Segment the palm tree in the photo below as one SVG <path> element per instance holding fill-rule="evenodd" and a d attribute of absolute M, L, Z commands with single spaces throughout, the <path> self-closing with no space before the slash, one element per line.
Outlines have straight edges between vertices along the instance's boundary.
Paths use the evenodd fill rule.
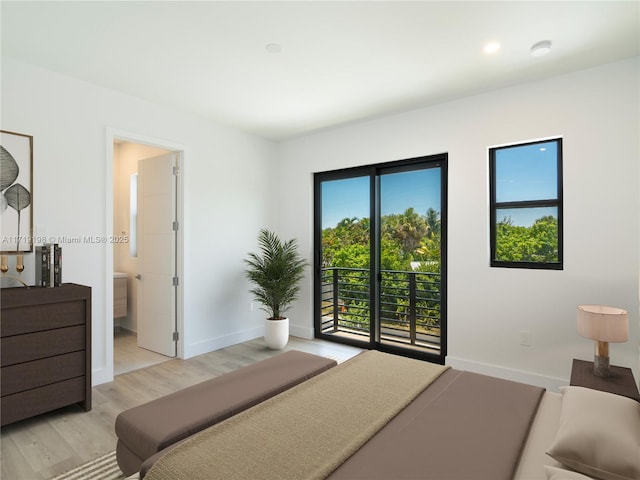
<path fill-rule="evenodd" d="M 414 251 L 419 245 L 421 240 L 427 233 L 427 225 L 423 217 L 416 212 L 414 208 L 410 207 L 401 214 L 391 214 L 383 217 L 382 224 L 382 228 L 383 236 L 398 241 L 402 248 L 402 250 L 406 255 Z"/>
<path fill-rule="evenodd" d="M 434 234 L 440 234 L 440 224 L 439 213 L 434 209 L 430 207 L 426 213 L 426 221 L 428 228 L 427 234 L 428 238 L 432 238 Z"/>

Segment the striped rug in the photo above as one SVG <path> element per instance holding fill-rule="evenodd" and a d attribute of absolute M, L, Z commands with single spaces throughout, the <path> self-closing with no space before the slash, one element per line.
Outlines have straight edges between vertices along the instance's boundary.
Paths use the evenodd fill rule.
<path fill-rule="evenodd" d="M 65 473 L 55 477 L 51 480 L 120 480 L 125 478 L 117 464 L 116 455 L 114 451 L 88 462 Z"/>

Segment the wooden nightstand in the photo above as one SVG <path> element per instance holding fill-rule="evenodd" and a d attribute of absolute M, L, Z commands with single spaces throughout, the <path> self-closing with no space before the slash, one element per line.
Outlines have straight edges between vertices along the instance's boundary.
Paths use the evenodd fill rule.
<path fill-rule="evenodd" d="M 574 359 L 571 374 L 570 385 L 585 387 L 597 390 L 613 393 L 631 398 L 640 402 L 640 395 L 632 373 L 631 369 L 623 367 L 610 366 L 610 377 L 598 377 L 593 372 L 593 362 Z"/>

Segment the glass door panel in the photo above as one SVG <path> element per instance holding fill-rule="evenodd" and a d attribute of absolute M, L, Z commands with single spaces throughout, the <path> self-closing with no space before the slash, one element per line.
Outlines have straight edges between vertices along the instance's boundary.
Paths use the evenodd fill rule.
<path fill-rule="evenodd" d="M 323 181 L 320 185 L 321 203 L 321 279 L 321 322 L 320 329 L 322 333 L 347 339 L 369 342 L 371 330 L 370 325 L 371 314 L 370 301 L 371 294 L 370 273 L 371 264 L 370 221 L 370 176 L 361 176 L 350 178 Z"/>
<path fill-rule="evenodd" d="M 440 294 L 441 277 L 441 167 L 414 170 L 386 173 L 382 170 L 379 177 L 380 217 L 380 232 L 379 237 L 380 261 L 379 312 L 377 326 L 377 338 L 381 345 L 424 350 L 436 354 L 440 354 L 441 324 Z"/>
<path fill-rule="evenodd" d="M 446 155 L 436 156 L 315 174 L 314 235 L 315 267 L 314 271 L 315 337 L 444 362 L 446 352 L 446 253 Z"/>

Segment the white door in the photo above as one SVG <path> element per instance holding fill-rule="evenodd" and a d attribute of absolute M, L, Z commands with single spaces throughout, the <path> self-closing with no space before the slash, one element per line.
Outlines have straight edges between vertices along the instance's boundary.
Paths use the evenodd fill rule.
<path fill-rule="evenodd" d="M 178 153 L 171 154 L 140 160 L 138 164 L 138 275 L 136 276 L 138 284 L 137 341 L 139 347 L 172 357 L 176 357 L 176 296 L 177 288 L 176 259 L 176 239 L 177 231 L 176 215 L 177 165 Z"/>

